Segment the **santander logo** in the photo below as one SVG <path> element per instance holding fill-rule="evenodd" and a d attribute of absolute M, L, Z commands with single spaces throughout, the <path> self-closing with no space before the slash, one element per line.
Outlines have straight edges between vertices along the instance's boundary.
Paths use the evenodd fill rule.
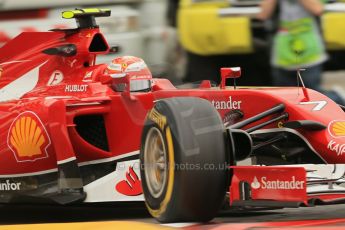
<path fill-rule="evenodd" d="M 126 174 L 126 180 L 123 180 L 118 183 L 117 184 L 115 187 L 118 192 L 124 195 L 129 196 L 137 196 L 142 194 L 143 192 L 142 193 L 141 181 L 138 176 L 134 170 L 132 166 L 131 166 Z"/>
<path fill-rule="evenodd" d="M 293 176 L 292 175 L 291 180 L 278 180 L 280 179 L 272 180 L 268 180 L 267 177 L 262 177 L 259 179 L 255 176 L 252 183 L 251 184 L 252 189 L 260 189 L 287 190 L 304 189 L 305 183 L 305 181 L 302 181 L 296 180 L 295 176 Z"/>
<path fill-rule="evenodd" d="M 255 176 L 252 183 L 251 182 L 251 187 L 254 189 L 258 189 L 262 186 L 261 185 L 258 180 L 256 176 Z"/>

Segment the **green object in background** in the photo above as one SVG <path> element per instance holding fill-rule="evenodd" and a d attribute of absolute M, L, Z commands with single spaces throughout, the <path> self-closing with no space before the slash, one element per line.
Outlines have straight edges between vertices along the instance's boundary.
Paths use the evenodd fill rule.
<path fill-rule="evenodd" d="M 307 65 L 313 62 L 317 61 L 322 58 L 323 52 L 322 46 L 320 44 L 320 39 L 318 35 L 317 28 L 313 20 L 309 18 L 304 18 L 291 22 L 282 22 L 280 30 L 275 37 L 274 44 L 274 48 L 275 52 L 274 56 L 276 65 L 288 68 L 290 67 Z"/>
<path fill-rule="evenodd" d="M 298 38 L 291 41 L 291 47 L 290 47 L 294 52 L 298 54 L 302 54 L 306 49 L 306 45 L 304 41 Z"/>

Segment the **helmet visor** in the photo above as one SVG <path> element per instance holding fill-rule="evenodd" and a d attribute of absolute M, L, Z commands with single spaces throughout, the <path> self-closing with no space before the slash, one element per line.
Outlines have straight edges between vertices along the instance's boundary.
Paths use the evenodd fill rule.
<path fill-rule="evenodd" d="M 151 89 L 151 80 L 145 79 L 141 79 L 139 80 L 132 80 L 130 83 L 130 90 L 131 92 L 146 91 Z"/>

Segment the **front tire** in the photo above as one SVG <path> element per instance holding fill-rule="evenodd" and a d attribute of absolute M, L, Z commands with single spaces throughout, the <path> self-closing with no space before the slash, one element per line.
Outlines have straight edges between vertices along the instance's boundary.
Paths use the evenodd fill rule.
<path fill-rule="evenodd" d="M 207 100 L 189 97 L 180 97 L 160 100 L 148 114 L 144 125 L 140 155 L 142 184 L 146 205 L 151 215 L 161 222 L 192 221 L 198 221 L 205 222 L 210 220 L 216 215 L 224 200 L 227 182 L 227 174 L 225 138 L 223 123 L 218 113 Z"/>

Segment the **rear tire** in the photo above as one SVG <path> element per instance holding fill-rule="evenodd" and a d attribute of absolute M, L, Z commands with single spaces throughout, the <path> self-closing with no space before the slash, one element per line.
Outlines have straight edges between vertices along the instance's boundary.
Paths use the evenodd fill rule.
<path fill-rule="evenodd" d="M 223 203 L 225 195 L 227 182 L 227 174 L 225 137 L 223 124 L 218 113 L 207 100 L 189 97 L 180 97 L 160 100 L 148 114 L 145 123 L 142 135 L 142 143 L 140 152 L 141 172 L 142 184 L 146 205 L 151 215 L 161 222 L 192 221 L 206 222 L 214 218 Z"/>

